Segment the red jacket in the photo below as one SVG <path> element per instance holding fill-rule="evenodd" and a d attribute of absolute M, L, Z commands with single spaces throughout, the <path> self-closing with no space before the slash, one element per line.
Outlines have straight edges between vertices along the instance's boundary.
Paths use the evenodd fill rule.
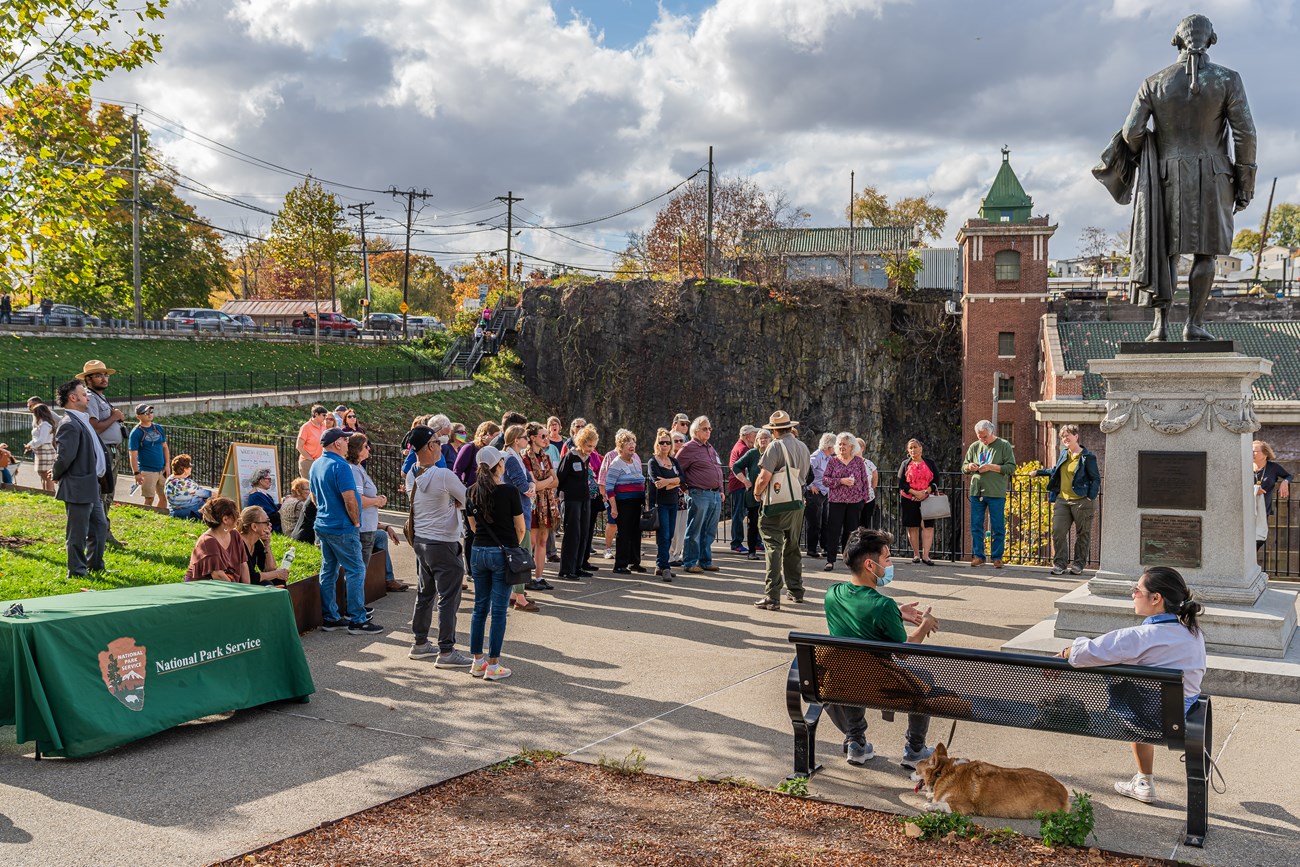
<path fill-rule="evenodd" d="M 730 453 L 730 455 L 727 465 L 729 467 L 733 466 L 751 447 L 745 444 L 744 441 L 738 438 Z M 739 491 L 744 490 L 744 485 L 739 482 L 737 474 L 733 473 L 730 477 L 728 483 L 727 490 L 729 494 Z"/>

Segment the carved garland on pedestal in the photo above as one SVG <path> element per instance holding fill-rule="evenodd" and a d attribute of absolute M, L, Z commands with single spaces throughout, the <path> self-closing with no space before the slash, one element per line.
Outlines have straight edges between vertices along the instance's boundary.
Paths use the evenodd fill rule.
<path fill-rule="evenodd" d="M 1135 431 L 1138 427 L 1139 419 L 1144 420 L 1152 429 L 1165 434 L 1177 435 L 1187 431 L 1204 421 L 1207 432 L 1211 430 L 1215 419 L 1224 428 L 1235 434 L 1247 434 L 1259 430 L 1261 424 L 1255 414 L 1253 396 L 1243 395 L 1239 398 L 1217 398 L 1211 395 L 1199 398 L 1180 395 L 1169 397 L 1150 397 L 1114 398 L 1106 401 L 1107 414 L 1100 424 L 1100 430 L 1107 435 L 1118 431 L 1131 421 Z"/>

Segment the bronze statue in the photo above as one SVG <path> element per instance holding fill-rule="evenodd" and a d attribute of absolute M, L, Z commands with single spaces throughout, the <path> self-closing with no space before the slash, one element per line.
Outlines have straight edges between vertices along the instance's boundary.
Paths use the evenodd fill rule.
<path fill-rule="evenodd" d="M 1213 282 L 1215 256 L 1230 253 L 1233 234 L 1233 213 L 1242 211 L 1252 200 L 1255 182 L 1256 132 L 1239 73 L 1206 60 L 1206 50 L 1218 40 L 1211 21 L 1203 15 L 1192 15 L 1180 21 L 1171 43 L 1179 50 L 1179 61 L 1147 78 L 1141 85 L 1122 130 L 1115 135 L 1093 172 L 1120 204 L 1134 203 L 1130 250 L 1130 301 L 1155 309 L 1155 323 L 1146 341 L 1168 341 L 1168 318 L 1180 254 L 1192 254 L 1193 262 L 1189 277 L 1189 313 L 1183 329 L 1183 341 L 1215 340 L 1205 329 L 1203 319 Z M 1227 144 L 1231 131 L 1232 153 Z"/>

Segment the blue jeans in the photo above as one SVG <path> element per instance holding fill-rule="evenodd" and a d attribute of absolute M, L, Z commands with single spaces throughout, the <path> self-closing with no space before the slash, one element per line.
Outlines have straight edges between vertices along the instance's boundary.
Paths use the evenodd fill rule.
<path fill-rule="evenodd" d="M 169 511 L 169 515 L 174 518 L 190 520 L 200 520 L 200 510 L 204 503 L 203 499 L 188 505 L 177 507 L 173 505 Z"/>
<path fill-rule="evenodd" d="M 4 484 L 13 484 L 13 472 L 7 467 L 0 469 L 0 481 Z"/>
<path fill-rule="evenodd" d="M 731 507 L 731 531 L 730 535 L 732 547 L 743 546 L 745 538 L 745 519 L 747 514 L 746 491 L 743 489 L 729 493 L 728 497 Z"/>
<path fill-rule="evenodd" d="M 684 541 L 683 567 L 688 569 L 696 565 L 703 567 L 712 565 L 712 552 L 711 547 L 715 539 L 721 512 L 721 493 L 717 491 L 708 491 L 700 489 L 691 489 L 687 517 L 686 533 Z"/>
<path fill-rule="evenodd" d="M 482 655 L 485 625 L 490 609 L 491 617 L 488 658 L 498 658 L 501 653 L 506 625 L 508 605 L 512 588 L 506 568 L 504 552 L 499 547 L 475 545 L 472 556 L 472 577 L 475 589 L 475 596 L 470 629 L 470 652 L 475 655 Z"/>
<path fill-rule="evenodd" d="M 1005 533 L 1005 498 L 985 497 L 970 496 L 971 536 L 973 557 L 984 559 L 1002 560 L 1004 555 Z M 985 517 L 986 513 L 992 534 L 992 544 L 987 559 L 985 555 Z"/>
<path fill-rule="evenodd" d="M 657 554 L 656 565 L 658 569 L 669 569 L 671 543 L 675 532 L 678 513 L 678 505 L 657 505 L 658 519 L 658 527 L 656 531 Z"/>
<path fill-rule="evenodd" d="M 395 580 L 393 570 L 391 556 L 389 553 L 389 539 L 388 534 L 384 531 L 377 531 L 374 536 L 373 545 L 373 551 L 383 551 L 385 556 L 386 581 L 391 583 Z"/>
<path fill-rule="evenodd" d="M 343 569 L 345 578 L 346 600 L 350 620 L 353 625 L 362 625 L 367 619 L 364 608 L 364 569 L 361 557 L 361 547 L 359 530 L 348 533 L 316 533 L 322 556 L 322 565 L 319 579 L 323 616 L 326 621 L 336 621 L 340 619 L 336 599 L 336 586 L 339 569 Z"/>

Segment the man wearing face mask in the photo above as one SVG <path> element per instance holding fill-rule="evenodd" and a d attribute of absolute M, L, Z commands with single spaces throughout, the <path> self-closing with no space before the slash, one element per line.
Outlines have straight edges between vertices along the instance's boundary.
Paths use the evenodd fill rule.
<path fill-rule="evenodd" d="M 831 585 L 826 592 L 824 606 L 829 634 L 833 636 L 902 643 L 919 643 L 939 628 L 928 606 L 922 613 L 914 601 L 900 606 L 892 599 L 878 591 L 893 580 L 894 572 L 890 551 L 892 534 L 872 529 L 861 529 L 851 535 L 844 555 L 851 573 L 849 581 Z M 850 764 L 862 765 L 875 756 L 872 744 L 864 739 L 867 726 L 864 708 L 827 704 L 826 712 L 845 737 L 843 749 Z M 906 738 L 901 763 L 903 767 L 915 769 L 916 764 L 932 754 L 934 749 L 925 744 L 930 718 L 923 714 L 909 714 Z M 914 624 L 915 629 L 908 635 L 903 621 Z"/>

